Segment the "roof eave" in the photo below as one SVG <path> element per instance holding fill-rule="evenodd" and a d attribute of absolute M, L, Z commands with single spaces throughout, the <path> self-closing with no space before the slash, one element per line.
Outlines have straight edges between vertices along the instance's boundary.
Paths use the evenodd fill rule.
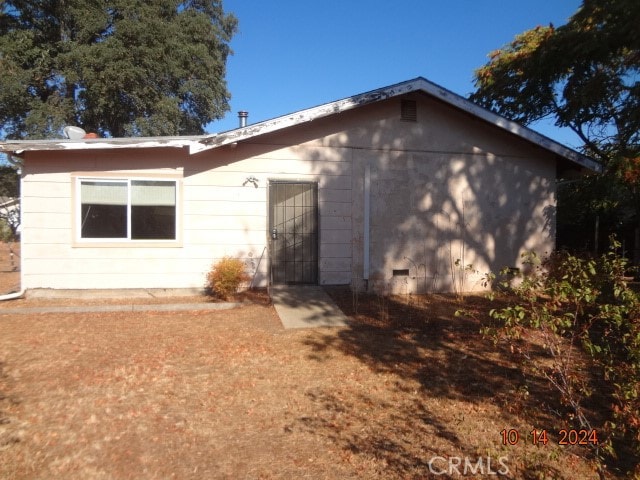
<path fill-rule="evenodd" d="M 85 139 L 77 140 L 60 139 L 30 140 L 7 140 L 0 143 L 0 152 L 19 156 L 28 151 L 62 151 L 85 150 L 124 149 L 149 148 L 188 148 L 191 154 L 199 150 L 202 145 L 199 141 L 206 136 L 187 136 L 183 137 L 152 137 L 118 138 Z"/>
<path fill-rule="evenodd" d="M 425 92 L 447 103 L 495 126 L 527 140 L 560 156 L 591 170 L 598 172 L 602 172 L 602 165 L 589 157 L 584 155 L 553 140 L 529 128 L 508 119 L 478 105 L 463 97 L 433 83 L 421 78 Z"/>
<path fill-rule="evenodd" d="M 602 172 L 602 167 L 599 163 L 588 157 L 528 128 L 516 123 L 475 104 L 469 100 L 421 77 L 418 78 L 325 104 L 225 132 L 207 136 L 200 140 L 202 147 L 196 150 L 198 152 L 216 148 L 249 139 L 256 136 L 274 132 L 289 127 L 302 124 L 369 104 L 417 91 L 421 91 L 450 105 L 522 138 L 573 162 L 585 168 L 598 172 Z"/>
<path fill-rule="evenodd" d="M 602 165 L 588 157 L 528 128 L 509 120 L 473 103 L 469 100 L 421 77 L 414 79 L 271 119 L 221 133 L 197 136 L 99 139 L 10 141 L 0 142 L 0 152 L 16 155 L 20 155 L 26 151 L 49 150 L 82 150 L 128 148 L 187 148 L 190 154 L 193 154 L 246 140 L 256 136 L 274 132 L 373 103 L 413 92 L 421 91 L 445 103 L 530 142 L 580 166 L 598 172 L 602 171 Z"/>
<path fill-rule="evenodd" d="M 422 79 L 415 79 L 409 81 L 324 104 L 239 128 L 206 137 L 200 141 L 204 146 L 203 150 L 211 149 L 245 140 L 256 136 L 274 132 L 285 128 L 302 124 L 379 101 L 405 94 L 417 90 L 417 82 Z"/>

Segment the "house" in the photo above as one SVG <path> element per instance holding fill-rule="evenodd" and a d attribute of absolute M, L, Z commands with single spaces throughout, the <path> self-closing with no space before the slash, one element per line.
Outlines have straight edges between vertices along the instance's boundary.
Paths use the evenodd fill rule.
<path fill-rule="evenodd" d="M 179 137 L 12 141 L 0 142 L 0 151 L 22 158 L 22 282 L 25 289 L 154 289 L 201 288 L 211 264 L 226 255 L 244 259 L 254 285 L 299 283 L 320 284 L 350 284 L 358 288 L 407 292 L 478 290 L 483 273 L 507 267 L 519 268 L 521 254 L 526 251 L 551 252 L 555 243 L 555 184 L 558 174 L 600 169 L 596 162 L 531 130 L 492 113 L 423 78 L 415 79 L 218 134 Z"/>

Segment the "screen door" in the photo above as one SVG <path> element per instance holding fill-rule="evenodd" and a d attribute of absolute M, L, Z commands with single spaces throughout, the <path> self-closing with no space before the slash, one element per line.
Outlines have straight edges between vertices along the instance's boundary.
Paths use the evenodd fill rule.
<path fill-rule="evenodd" d="M 318 216 L 317 183 L 304 182 L 270 181 L 269 186 L 269 229 L 271 269 L 271 276 L 273 284 L 316 284 L 318 275 Z"/>

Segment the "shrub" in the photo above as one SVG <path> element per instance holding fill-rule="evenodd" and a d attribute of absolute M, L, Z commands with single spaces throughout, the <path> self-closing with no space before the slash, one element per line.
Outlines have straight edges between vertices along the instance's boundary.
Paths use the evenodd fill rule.
<path fill-rule="evenodd" d="M 207 289 L 211 292 L 224 299 L 228 299 L 233 294 L 237 292 L 240 284 L 251 279 L 246 272 L 246 266 L 241 260 L 226 256 L 213 265 L 207 276 Z"/>
<path fill-rule="evenodd" d="M 575 424 L 582 429 L 595 430 L 593 414 L 583 406 L 597 389 L 607 399 L 604 415 L 604 426 L 599 445 L 594 445 L 598 458 L 618 458 L 628 463 L 622 468 L 639 475 L 640 447 L 640 297 L 626 284 L 627 261 L 615 252 L 621 245 L 612 238 L 610 251 L 598 258 L 582 258 L 566 253 L 560 253 L 522 277 L 522 284 L 510 290 L 515 294 L 515 302 L 506 308 L 494 309 L 490 314 L 495 323 L 483 331 L 497 341 L 506 341 L 527 365 L 544 377 L 569 409 L 562 415 L 568 424 Z M 547 355 L 542 357 L 520 340 L 527 330 L 539 332 Z M 580 353 L 586 354 L 588 365 L 581 365 Z"/>

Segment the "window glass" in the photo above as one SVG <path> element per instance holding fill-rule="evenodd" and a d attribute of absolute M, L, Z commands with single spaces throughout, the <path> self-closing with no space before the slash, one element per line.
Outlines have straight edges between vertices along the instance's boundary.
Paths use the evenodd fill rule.
<path fill-rule="evenodd" d="M 132 180 L 131 185 L 131 239 L 175 239 L 176 211 L 176 186 L 174 181 L 152 181 Z"/>
<path fill-rule="evenodd" d="M 121 239 L 144 240 L 176 240 L 176 181 L 135 180 L 81 180 L 80 185 L 81 220 L 80 233 L 82 239 Z"/>
<path fill-rule="evenodd" d="M 81 181 L 81 238 L 127 238 L 127 182 Z"/>

